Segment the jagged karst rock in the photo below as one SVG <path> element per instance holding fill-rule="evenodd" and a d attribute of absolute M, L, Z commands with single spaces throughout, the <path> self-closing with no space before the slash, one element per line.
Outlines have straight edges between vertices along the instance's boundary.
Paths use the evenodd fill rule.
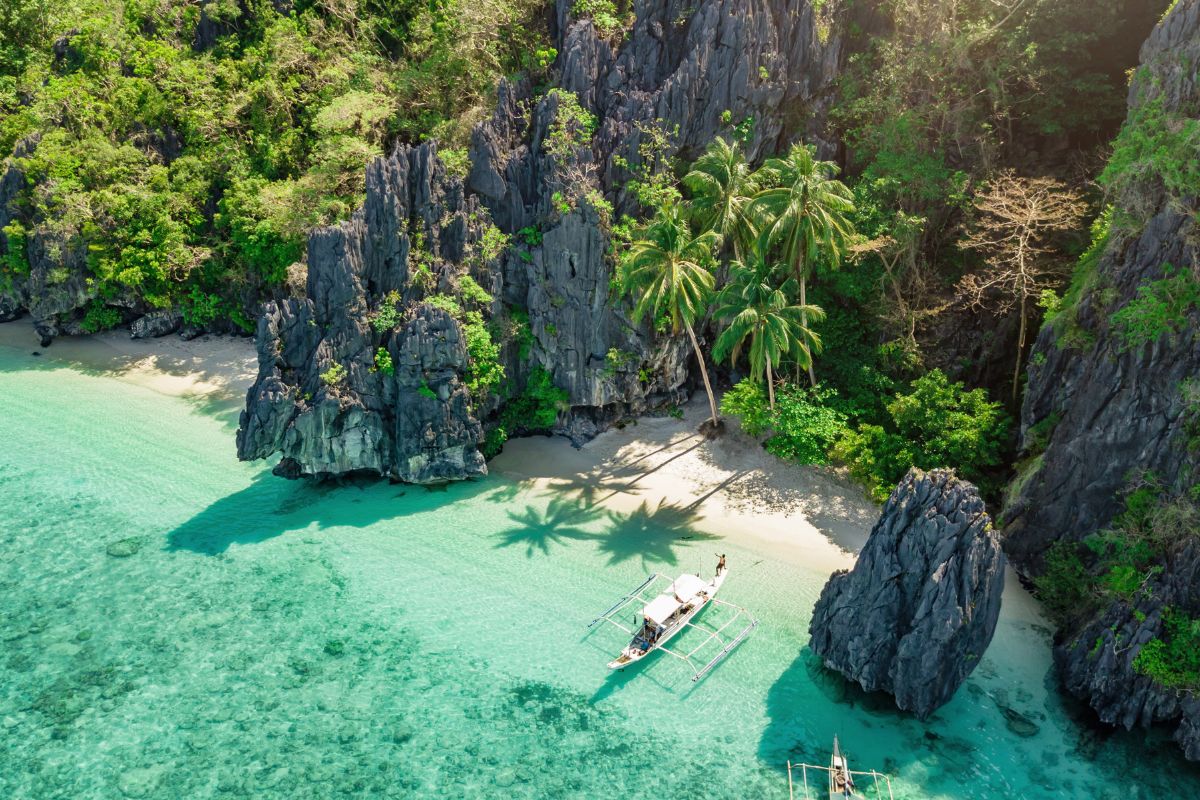
<path fill-rule="evenodd" d="M 806 0 L 706 0 L 698 4 L 637 2 L 636 21 L 618 48 L 598 35 L 590 20 L 573 18 L 571 0 L 558 0 L 558 83 L 597 118 L 596 134 L 562 164 L 544 148 L 562 99 L 553 91 L 537 99 L 524 81 L 501 83 L 496 111 L 473 132 L 468 178 L 463 182 L 447 177 L 432 145 L 403 149 L 368 166 L 364 207 L 343 225 L 314 231 L 309 241 L 305 297 L 269 303 L 258 329 L 260 377 L 250 391 L 238 438 L 239 456 L 248 459 L 283 453 L 277 472 L 290 476 L 372 472 L 418 483 L 469 477 L 486 470 L 476 447 L 482 436 L 481 420 L 497 411 L 497 399 L 470 401 L 461 385 L 466 365 L 457 322 L 419 308 L 426 290 L 414 285 L 409 266 L 418 236 L 430 254 L 439 292 L 447 290 L 465 258 L 471 258 L 487 216 L 509 236 L 533 230 L 493 263 L 472 266 L 472 276 L 496 298 L 490 313 L 527 312 L 532 346 L 506 343 L 501 354 L 511 392 L 520 391 L 534 367 L 544 368 L 568 395 L 570 410 L 562 414 L 556 429 L 580 443 L 622 417 L 678 402 L 685 396 L 690 348 L 682 339 L 656 337 L 648 325 L 634 326 L 612 292 L 605 216 L 588 194 L 606 197 L 619 211 L 630 208 L 624 185 L 632 175 L 617 166 L 616 155 L 636 161 L 643 127 L 660 119 L 681 124 L 672 150 L 693 158 L 717 135 L 749 116 L 756 121 L 748 148 L 753 157 L 781 149 L 788 136 L 820 132 L 841 57 L 840 39 Z M 390 291 L 400 293 L 408 317 L 400 329 L 381 337 L 366 322 Z M 385 346 L 396 368 L 390 379 L 372 371 L 374 352 Z M 341 382 L 327 387 L 319 377 L 337 363 L 347 371 Z M 575 197 L 567 210 L 553 197 L 564 191 Z"/>
<path fill-rule="evenodd" d="M 288 477 L 325 476 L 369 472 L 419 484 L 466 478 L 487 473 L 477 447 L 483 435 L 479 421 L 472 416 L 462 379 L 468 364 L 460 325 L 445 311 L 415 302 L 406 305 L 404 323 L 388 331 L 375 331 L 369 319 L 390 292 L 413 298 L 415 290 L 409 283 L 409 251 L 418 235 L 441 264 L 440 281 L 481 232 L 477 204 L 464 198 L 459 181 L 447 177 L 431 143 L 417 148 L 400 148 L 391 158 L 375 161 L 367 172 L 367 197 L 363 207 L 345 224 L 315 231 L 309 241 L 306 298 L 270 303 L 258 326 L 259 377 L 249 391 L 237 438 L 239 458 L 252 459 L 283 453 L 275 472 Z M 392 375 L 376 368 L 376 354 L 382 347 L 393 363 Z"/>
<path fill-rule="evenodd" d="M 1158 178 L 1141 179 L 1114 200 L 1117 209 L 1126 219 L 1143 220 L 1130 230 L 1115 230 L 1099 262 L 1092 290 L 1081 296 L 1075 318 L 1076 334 L 1067 341 L 1061 325 L 1044 326 L 1035 345 L 1021 417 L 1023 442 L 1030 464 L 1009 490 L 1010 502 L 1004 513 L 1006 551 L 1023 573 L 1040 574 L 1046 553 L 1058 541 L 1078 541 L 1109 526 L 1123 507 L 1122 495 L 1134 476 L 1150 474 L 1171 494 L 1185 493 L 1194 482 L 1200 459 L 1188 442 L 1196 411 L 1185 387 L 1200 379 L 1200 352 L 1195 335 L 1200 329 L 1200 307 L 1187 309 L 1185 318 L 1152 342 L 1132 347 L 1114 321 L 1114 314 L 1138 297 L 1138 289 L 1164 277 L 1169 266 L 1200 276 L 1196 198 L 1173 197 Z M 1200 548 L 1194 540 L 1176 547 L 1134 602 L 1119 600 L 1071 622 L 1058 636 L 1055 657 L 1067 689 L 1090 705 L 1103 722 L 1128 728 L 1169 721 L 1178 722 L 1175 736 L 1189 759 L 1200 760 L 1200 697 L 1157 685 L 1132 667 L 1142 646 L 1162 633 L 1162 610 L 1166 605 L 1200 617 Z M 1200 60 L 1200 0 L 1181 0 L 1161 21 L 1143 47 L 1129 92 L 1131 118 L 1146 103 L 1195 118 L 1200 104 L 1200 84 L 1191 65 Z"/>
<path fill-rule="evenodd" d="M 977 664 L 993 635 L 999 612 L 1004 580 L 1004 559 L 999 540 L 976 488 L 942 469 L 924 473 L 913 468 L 891 495 L 853 569 L 835 574 L 825 586 L 816 605 L 810 628 L 811 646 L 827 666 L 870 691 L 885 691 L 893 695 L 898 707 L 926 718 L 948 701 Z"/>
<path fill-rule="evenodd" d="M 169 310 L 146 314 L 134 321 L 130 327 L 131 338 L 137 339 L 162 337 L 178 331 L 184 322 L 181 312 Z"/>

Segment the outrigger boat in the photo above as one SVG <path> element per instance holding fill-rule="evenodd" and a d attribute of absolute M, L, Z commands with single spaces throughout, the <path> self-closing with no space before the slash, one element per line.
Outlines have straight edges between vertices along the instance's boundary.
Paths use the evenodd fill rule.
<path fill-rule="evenodd" d="M 698 681 L 730 653 L 759 623 L 743 608 L 714 598 L 729 574 L 722 558 L 714 577 L 707 582 L 697 575 L 683 574 L 673 580 L 657 572 L 589 624 L 589 628 L 606 621 L 631 635 L 632 639 L 617 657 L 608 663 L 608 668 L 616 670 L 632 666 L 656 651 L 661 651 L 686 661 L 695 671 L 692 681 Z M 732 616 L 715 629 L 696 625 L 693 620 L 699 612 L 710 605 L 720 605 L 733 610 Z M 664 646 L 688 626 L 709 634 L 700 644 L 686 652 L 675 651 Z M 616 616 L 635 603 L 642 603 L 640 625 L 636 614 L 632 628 L 616 620 Z M 712 642 L 722 646 L 717 655 L 698 669 L 692 659 Z M 747 623 L 728 639 L 722 635 L 739 620 Z M 655 596 L 647 598 L 654 586 L 667 583 Z"/>
<path fill-rule="evenodd" d="M 813 800 L 821 795 L 816 782 L 810 787 L 809 772 L 818 773 L 825 770 L 828 774 L 828 800 L 851 800 L 855 798 L 874 798 L 894 800 L 890 777 L 874 770 L 866 771 L 850 771 L 847 759 L 840 749 L 839 740 L 835 735 L 831 760 L 828 767 L 809 764 L 794 764 L 789 761 L 787 765 L 789 788 L 789 799 L 798 800 L 802 797 L 806 800 Z M 854 775 L 862 778 L 866 788 L 860 793 L 855 782 Z M 799 771 L 799 784 L 803 791 L 803 795 L 799 794 L 794 776 Z"/>
<path fill-rule="evenodd" d="M 855 785 L 845 757 L 840 751 L 838 739 L 835 734 L 829 774 L 829 794 L 830 800 L 844 800 L 855 797 Z"/>

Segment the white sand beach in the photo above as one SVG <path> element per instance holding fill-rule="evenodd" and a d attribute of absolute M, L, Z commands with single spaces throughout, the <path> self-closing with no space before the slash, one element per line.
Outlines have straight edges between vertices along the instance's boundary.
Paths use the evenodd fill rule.
<path fill-rule="evenodd" d="M 608 431 L 576 450 L 564 437 L 534 437 L 511 440 L 489 466 L 491 471 L 625 513 L 642 508 L 648 517 L 667 524 L 682 517 L 697 530 L 737 540 L 768 556 L 824 573 L 851 567 L 880 511 L 858 486 L 832 469 L 787 463 L 771 455 L 729 419 L 725 435 L 711 442 L 696 432 L 708 411 L 703 396 L 696 396 L 685 408 L 684 418 L 646 417 Z M 37 359 L 108 376 L 172 396 L 219 400 L 222 406 L 239 404 L 258 373 L 256 353 L 250 338 L 207 335 L 187 342 L 175 336 L 134 341 L 123 329 L 82 338 L 60 337 L 48 348 L 41 348 L 27 319 L 0 325 L 0 347 L 38 354 Z M 1040 609 L 1009 568 L 1005 594 L 1005 615 L 1035 621 L 1043 619 Z"/>
<path fill-rule="evenodd" d="M 131 339 L 127 330 L 112 330 L 86 337 L 59 337 L 50 347 L 42 348 L 29 320 L 24 319 L 0 325 L 0 346 L 31 354 L 38 353 L 37 358 L 90 372 L 97 372 L 168 395 L 197 397 L 223 393 L 241 399 L 257 375 L 257 359 L 253 340 L 245 337 L 206 335 L 187 342 L 174 335 L 153 339 Z"/>

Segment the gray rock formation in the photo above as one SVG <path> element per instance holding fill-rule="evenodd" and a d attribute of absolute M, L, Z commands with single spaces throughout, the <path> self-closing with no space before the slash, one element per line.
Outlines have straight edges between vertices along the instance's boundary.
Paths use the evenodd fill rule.
<path fill-rule="evenodd" d="M 427 258 L 438 267 L 436 281 L 447 282 L 482 231 L 478 204 L 464 198 L 460 181 L 447 177 L 432 143 L 415 149 L 401 148 L 391 158 L 378 160 L 368 169 L 366 202 L 346 224 L 314 231 L 309 243 L 306 298 L 270 303 L 258 326 L 259 377 L 249 391 L 237 438 L 239 458 L 254 459 L 280 452 L 283 457 L 275 472 L 290 477 L 369 472 L 415 483 L 427 483 L 481 475 L 487 471 L 477 449 L 483 430 L 472 414 L 463 381 L 468 359 L 460 326 L 447 312 L 416 301 L 421 296 L 410 280 L 410 256 Z M 404 315 L 391 329 L 377 330 L 371 318 L 387 305 Z M 391 374 L 376 365 L 381 348 L 391 361 Z M 427 248 L 417 255 L 411 252 L 417 240 Z"/>
<path fill-rule="evenodd" d="M 595 134 L 567 156 L 553 155 L 544 147 L 559 112 L 561 96 L 552 92 L 536 98 L 524 82 L 501 84 L 495 114 L 474 130 L 466 185 L 446 175 L 431 145 L 401 151 L 368 167 L 365 204 L 347 224 L 314 232 L 309 243 L 306 297 L 269 304 L 257 331 L 261 375 L 249 394 L 238 437 L 239 456 L 246 459 L 284 454 L 277 471 L 290 477 L 366 471 L 417 483 L 468 477 L 485 471 L 476 445 L 505 398 L 468 398 L 461 384 L 467 366 L 457 323 L 420 308 L 429 288 L 415 285 L 409 263 L 421 256 L 433 270 L 438 291 L 450 291 L 465 269 L 496 299 L 487 314 L 495 321 L 526 313 L 532 341 L 527 347 L 506 341 L 502 354 L 508 398 L 522 391 L 533 369 L 545 369 L 570 400 L 555 429 L 581 442 L 623 416 L 681 401 L 687 389 L 689 348 L 684 341 L 656 337 L 648 327 L 634 326 L 610 288 L 612 273 L 604 198 L 621 211 L 636 211 L 623 186 L 633 175 L 618 166 L 618 155 L 636 164 L 645 128 L 665 119 L 681 127 L 664 157 L 697 155 L 715 136 L 750 116 L 756 121 L 748 148 L 753 157 L 776 151 L 790 135 L 820 131 L 841 56 L 840 40 L 807 0 L 705 0 L 696 4 L 635 2 L 636 22 L 618 46 L 600 37 L 590 21 L 572 18 L 572 0 L 558 0 L 557 83 L 598 119 Z M 389 292 L 399 292 L 406 325 L 380 335 L 367 323 Z M 478 263 L 479 240 L 489 219 L 516 245 L 490 263 Z M 396 373 L 390 377 L 372 371 L 377 348 L 388 350 Z M 320 379 L 336 362 L 347 372 L 334 386 Z M 565 210 L 556 192 L 573 200 Z"/>
<path fill-rule="evenodd" d="M 1047 550 L 1059 540 L 1078 541 L 1108 526 L 1122 507 L 1122 494 L 1134 477 L 1151 473 L 1169 494 L 1184 494 L 1194 483 L 1200 454 L 1190 445 L 1198 410 L 1188 387 L 1200 379 L 1200 353 L 1195 336 L 1200 329 L 1200 307 L 1186 306 L 1154 342 L 1132 345 L 1113 317 L 1137 298 L 1139 290 L 1163 278 L 1169 265 L 1200 276 L 1197 242 L 1197 196 L 1179 196 L 1150 172 L 1114 200 L 1119 214 L 1132 222 L 1115 231 L 1098 265 L 1096 278 L 1080 300 L 1072 338 L 1066 339 L 1063 325 L 1044 326 L 1036 343 L 1022 415 L 1023 442 L 1030 463 L 1013 485 L 1005 515 L 1005 549 L 1023 572 L 1039 574 Z M 1143 644 L 1161 633 L 1164 603 L 1200 617 L 1200 548 L 1192 541 L 1170 555 L 1137 602 L 1119 601 L 1062 631 L 1056 655 L 1068 688 L 1091 705 L 1103 721 L 1128 728 L 1163 721 L 1179 721 L 1176 735 L 1189 758 L 1200 759 L 1200 699 L 1154 685 L 1131 666 Z M 1156 28 L 1144 46 L 1130 91 L 1131 120 L 1147 103 L 1194 119 L 1200 106 L 1200 86 L 1194 66 L 1200 58 L 1200 0 L 1181 0 Z"/>
<path fill-rule="evenodd" d="M 813 613 L 810 645 L 827 666 L 870 691 L 891 692 L 898 707 L 926 718 L 948 701 L 977 664 L 995 631 L 1004 583 L 1004 559 L 998 537 L 976 488 L 942 469 L 924 473 L 913 468 L 893 492 L 852 570 L 836 573 L 824 587 Z"/>
<path fill-rule="evenodd" d="M 142 338 L 153 338 L 165 336 L 178 331 L 183 323 L 182 313 L 171 310 L 165 310 L 150 313 L 138 318 L 130 325 L 131 338 L 137 339 Z"/>

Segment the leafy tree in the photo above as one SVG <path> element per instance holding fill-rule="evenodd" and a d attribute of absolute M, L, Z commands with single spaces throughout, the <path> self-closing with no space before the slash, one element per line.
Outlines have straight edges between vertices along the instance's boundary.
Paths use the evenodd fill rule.
<path fill-rule="evenodd" d="M 652 318 L 667 317 L 672 334 L 687 333 L 697 359 L 710 405 L 712 425 L 718 424 L 717 405 L 702 352 L 693 325 L 707 306 L 713 292 L 714 280 L 710 267 L 721 236 L 710 230 L 694 235 L 684 210 L 678 203 L 661 208 L 637 241 L 633 242 L 622 263 L 621 287 L 635 295 L 634 320 L 640 322 L 649 313 Z"/>
<path fill-rule="evenodd" d="M 849 216 L 854 210 L 853 196 L 848 188 L 834 177 L 839 169 L 834 163 L 816 160 L 814 148 L 796 143 L 785 157 L 766 160 L 758 181 L 765 187 L 754 196 L 751 208 L 767 241 L 779 250 L 782 260 L 792 267 L 799 289 L 799 306 L 807 307 L 806 285 L 809 272 L 820 258 L 835 266 L 841 259 L 853 233 Z M 816 378 L 810 361 L 808 368 L 810 381 L 815 387 Z"/>
<path fill-rule="evenodd" d="M 1010 421 L 999 403 L 991 402 L 983 389 L 966 391 L 962 383 L 953 383 L 938 369 L 914 381 L 908 394 L 897 394 L 886 408 L 889 419 L 884 425 L 863 424 L 855 431 L 848 432 L 835 446 L 834 455 L 849 465 L 852 473 L 870 487 L 877 499 L 884 499 L 912 465 L 927 470 L 942 467 L 953 468 L 965 479 L 985 484 L 982 488 L 989 490 L 987 470 L 1001 463 L 1002 449 L 1007 439 Z"/>
<path fill-rule="evenodd" d="M 824 310 L 814 305 L 803 306 L 791 304 L 785 288 L 773 285 L 772 278 L 775 271 L 763 256 L 762 248 L 751 247 L 747 264 L 737 260 L 730 266 L 730 282 L 720 294 L 716 317 L 728 326 L 717 338 L 713 354 L 716 360 L 727 358 L 735 365 L 747 343 L 751 379 L 761 383 L 765 374 L 770 410 L 775 411 L 775 370 L 790 355 L 802 369 L 811 366 L 812 353 L 820 348 L 820 338 L 809 326 L 810 321 L 824 320 Z"/>
<path fill-rule="evenodd" d="M 705 153 L 695 162 L 682 181 L 691 193 L 691 207 L 699 223 L 706 228 L 717 232 L 731 249 L 735 260 L 741 260 L 744 242 L 753 235 L 753 227 L 747 213 L 753 186 L 752 173 L 739 143 L 732 143 L 719 136 L 708 147 Z"/>

